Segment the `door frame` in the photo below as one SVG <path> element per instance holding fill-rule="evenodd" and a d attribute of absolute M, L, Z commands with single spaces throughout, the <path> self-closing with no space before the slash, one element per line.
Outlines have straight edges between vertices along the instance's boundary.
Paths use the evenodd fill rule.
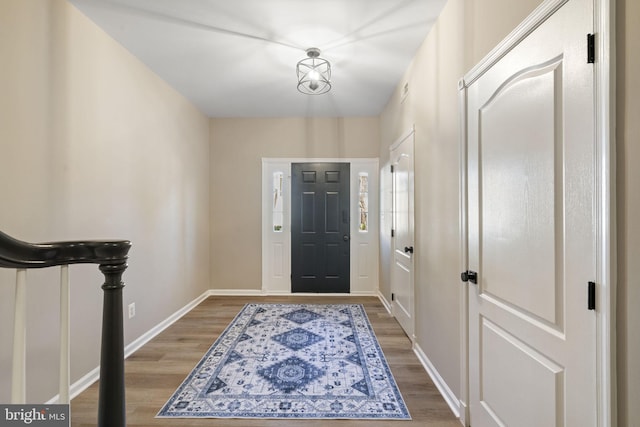
<path fill-rule="evenodd" d="M 379 283 L 378 277 L 379 231 L 379 158 L 262 158 L 262 294 L 273 295 L 291 294 L 291 230 L 290 225 L 291 189 L 291 163 L 350 163 L 350 236 L 350 294 L 320 294 L 324 295 L 378 295 Z M 285 173 L 284 192 L 284 225 L 282 233 L 273 233 L 271 200 L 272 173 L 281 171 Z M 361 172 L 369 175 L 369 212 L 368 219 L 369 229 L 365 234 L 358 231 L 358 221 L 353 220 L 358 214 L 358 177 Z M 279 245 L 282 259 L 275 264 L 281 265 L 278 274 L 274 274 L 273 262 L 270 258 L 271 248 L 274 244 Z M 296 295 L 319 295 L 314 293 L 296 293 Z"/>
<path fill-rule="evenodd" d="M 594 7 L 594 25 L 596 60 L 594 64 L 595 140 L 596 152 L 595 181 L 596 255 L 596 358 L 598 391 L 597 412 L 598 416 L 597 425 L 604 427 L 617 425 L 616 378 L 615 362 L 616 358 L 615 335 L 616 279 L 616 209 L 615 200 L 616 188 L 615 127 L 615 38 L 615 0 L 592 0 Z M 467 131 L 466 122 L 467 88 L 527 36 L 569 0 L 546 0 L 482 60 L 459 81 L 460 143 L 460 217 L 459 221 L 460 237 L 460 271 L 468 271 L 468 251 L 467 160 Z M 460 325 L 461 373 L 460 418 L 463 425 L 469 426 L 469 366 L 468 331 L 469 286 L 460 281 Z"/>

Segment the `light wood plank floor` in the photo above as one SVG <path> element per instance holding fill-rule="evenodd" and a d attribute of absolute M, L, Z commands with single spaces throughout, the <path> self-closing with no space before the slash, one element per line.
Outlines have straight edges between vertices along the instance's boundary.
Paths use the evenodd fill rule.
<path fill-rule="evenodd" d="M 410 342 L 395 319 L 391 317 L 378 299 L 374 297 L 288 297 L 210 297 L 127 359 L 125 363 L 125 373 L 128 426 L 212 426 L 249 427 L 302 426 L 317 427 L 330 425 L 334 427 L 394 426 L 459 427 L 460 423 L 450 410 L 411 349 Z M 193 368 L 216 339 L 246 303 L 297 303 L 356 303 L 363 304 L 394 376 L 411 414 L 412 421 L 297 420 L 195 419 L 156 419 L 155 415 Z M 98 385 L 96 382 L 71 402 L 71 425 L 77 427 L 96 425 L 97 415 Z"/>

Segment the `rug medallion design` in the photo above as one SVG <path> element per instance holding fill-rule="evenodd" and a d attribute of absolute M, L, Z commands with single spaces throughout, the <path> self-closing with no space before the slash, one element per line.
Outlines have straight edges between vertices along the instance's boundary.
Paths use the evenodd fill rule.
<path fill-rule="evenodd" d="M 202 359 L 160 411 L 158 417 L 264 418 L 339 419 L 411 419 L 408 411 L 372 329 L 363 306 L 358 304 L 247 304 L 215 342 Z"/>

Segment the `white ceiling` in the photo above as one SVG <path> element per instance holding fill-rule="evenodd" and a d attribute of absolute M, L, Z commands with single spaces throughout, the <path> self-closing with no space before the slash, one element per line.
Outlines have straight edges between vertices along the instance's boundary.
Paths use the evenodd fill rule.
<path fill-rule="evenodd" d="M 211 117 L 343 116 L 367 116 L 380 114 L 447 0 L 109 0 L 69 0 L 80 10 L 207 115 Z M 306 95 L 298 93 L 295 68 L 297 62 L 306 57 L 305 49 L 316 46 L 332 66 L 332 91 L 323 95 Z"/>

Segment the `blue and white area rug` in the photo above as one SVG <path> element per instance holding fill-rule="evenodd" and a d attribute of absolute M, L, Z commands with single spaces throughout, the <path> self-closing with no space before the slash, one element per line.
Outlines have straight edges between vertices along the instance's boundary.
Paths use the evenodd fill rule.
<path fill-rule="evenodd" d="M 160 411 L 158 417 L 198 418 L 202 417 L 223 418 L 341 419 L 409 420 L 410 416 L 369 322 L 363 306 L 358 304 L 315 305 L 311 304 L 248 304 L 240 312 Z"/>

